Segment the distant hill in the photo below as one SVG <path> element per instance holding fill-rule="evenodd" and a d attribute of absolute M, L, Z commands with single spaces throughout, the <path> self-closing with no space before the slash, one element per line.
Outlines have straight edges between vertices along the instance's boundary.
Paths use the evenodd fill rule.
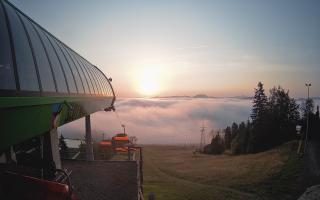
<path fill-rule="evenodd" d="M 248 96 L 240 95 L 242 96 L 232 96 L 227 98 L 241 99 L 251 99 L 254 97 Z"/>
<path fill-rule="evenodd" d="M 151 98 L 193 98 L 190 96 L 185 96 L 181 95 L 183 96 L 175 95 L 177 96 L 156 96 Z"/>
<path fill-rule="evenodd" d="M 212 98 L 204 94 L 198 94 L 192 97 L 195 98 Z"/>
<path fill-rule="evenodd" d="M 221 97 L 209 96 L 205 94 L 199 94 L 192 96 L 184 95 L 164 96 L 156 96 L 151 98 L 211 98 L 220 99 L 225 98 L 236 99 L 249 100 L 253 98 L 254 97 L 248 96 L 243 95 L 237 96 Z M 298 101 L 303 101 L 307 98 L 301 97 L 297 97 L 299 98 L 294 98 Z M 311 97 L 313 100 L 320 101 L 320 97 Z"/>
<path fill-rule="evenodd" d="M 156 96 L 152 98 L 204 98 L 221 99 L 226 98 L 241 99 L 245 100 L 246 99 L 252 99 L 252 97 L 250 96 L 243 96 L 245 95 L 239 96 L 223 97 L 207 96 L 209 95 L 203 94 L 196 94 L 198 95 L 190 96 L 185 95 L 179 96 L 180 95 L 170 96 Z"/>

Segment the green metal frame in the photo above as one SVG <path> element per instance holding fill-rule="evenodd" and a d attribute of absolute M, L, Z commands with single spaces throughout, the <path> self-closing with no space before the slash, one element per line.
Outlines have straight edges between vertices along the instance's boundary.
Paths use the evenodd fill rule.
<path fill-rule="evenodd" d="M 18 144 L 32 137 L 46 133 L 52 129 L 98 111 L 112 108 L 116 97 L 111 97 L 0 97 L 0 120 L 1 124 L 0 135 L 0 152 L 13 145 Z"/>

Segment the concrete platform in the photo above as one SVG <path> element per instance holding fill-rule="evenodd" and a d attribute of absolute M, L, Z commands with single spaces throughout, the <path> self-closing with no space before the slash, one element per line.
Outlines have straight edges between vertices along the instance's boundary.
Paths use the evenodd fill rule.
<path fill-rule="evenodd" d="M 71 184 L 73 185 L 75 193 L 80 200 L 138 200 L 138 178 L 137 173 L 138 165 L 136 161 L 91 161 L 91 162 L 75 160 L 64 160 L 62 163 L 63 168 L 67 168 L 72 170 L 71 179 Z"/>

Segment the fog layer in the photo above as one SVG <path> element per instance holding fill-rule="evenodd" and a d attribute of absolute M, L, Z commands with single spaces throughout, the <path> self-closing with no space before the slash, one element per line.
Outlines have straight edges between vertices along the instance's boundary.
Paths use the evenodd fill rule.
<path fill-rule="evenodd" d="M 245 99 L 230 98 L 202 99 L 187 98 L 183 99 L 179 98 L 175 99 L 123 99 L 117 100 L 116 105 L 117 114 L 114 112 L 98 112 L 92 115 L 91 119 L 92 127 L 92 134 L 94 139 L 98 140 L 102 139 L 104 133 L 105 138 L 111 138 L 114 134 L 124 132 L 120 124 L 124 124 L 126 128 L 126 132 L 130 135 L 135 135 L 138 139 L 138 143 L 145 144 L 187 144 L 198 143 L 200 140 L 200 127 L 204 124 L 208 134 L 212 129 L 217 130 L 229 125 L 234 122 L 246 121 L 250 115 L 251 105 L 251 100 Z M 68 138 L 84 138 L 85 133 L 84 124 L 84 118 L 60 127 L 58 131 Z"/>

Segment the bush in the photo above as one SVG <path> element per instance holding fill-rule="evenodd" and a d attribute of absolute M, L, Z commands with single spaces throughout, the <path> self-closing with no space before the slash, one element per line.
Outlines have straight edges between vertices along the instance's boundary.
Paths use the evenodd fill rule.
<path fill-rule="evenodd" d="M 222 154 L 224 152 L 225 148 L 224 143 L 223 145 L 223 141 L 220 136 L 219 133 L 214 137 L 213 138 L 211 142 L 211 144 L 206 145 L 204 148 L 204 153 L 209 154 L 216 154 L 214 155 Z"/>

